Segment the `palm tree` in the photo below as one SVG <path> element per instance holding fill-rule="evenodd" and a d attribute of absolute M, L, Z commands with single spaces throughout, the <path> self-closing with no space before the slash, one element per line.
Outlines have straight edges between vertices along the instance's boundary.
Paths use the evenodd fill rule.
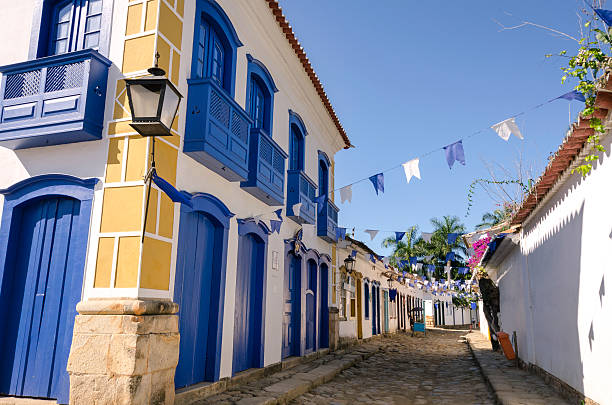
<path fill-rule="evenodd" d="M 409 257 L 418 256 L 421 251 L 416 246 L 421 239 L 418 235 L 418 226 L 413 226 L 407 230 L 405 236 L 398 242 L 395 237 L 389 237 L 383 240 L 382 246 L 386 248 L 393 247 L 393 252 L 390 257 L 390 264 L 397 267 L 401 267 L 399 265 L 402 260 L 408 260 Z"/>
<path fill-rule="evenodd" d="M 496 209 L 492 212 L 488 212 L 482 215 L 482 222 L 476 225 L 476 229 L 482 229 L 489 228 L 504 222 L 509 218 L 510 214 L 509 210 Z"/>
<path fill-rule="evenodd" d="M 436 276 L 443 276 L 443 268 L 446 263 L 446 254 L 450 252 L 455 252 L 455 260 L 450 264 L 456 266 L 463 266 L 467 252 L 463 239 L 459 237 L 451 244 L 448 243 L 448 235 L 452 233 L 460 234 L 465 233 L 465 226 L 457 216 L 444 216 L 440 219 L 433 217 L 430 221 L 434 229 L 432 237 L 428 243 L 424 243 L 424 248 L 427 252 L 427 255 L 433 256 L 431 263 L 437 265 Z"/>

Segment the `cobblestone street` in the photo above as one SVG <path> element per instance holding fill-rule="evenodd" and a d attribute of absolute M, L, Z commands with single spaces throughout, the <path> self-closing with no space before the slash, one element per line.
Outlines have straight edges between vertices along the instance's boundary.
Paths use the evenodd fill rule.
<path fill-rule="evenodd" d="M 334 379 L 328 383 L 320 386 L 294 400 L 292 404 L 336 404 L 340 405 L 371 404 L 493 404 L 494 400 L 483 380 L 482 375 L 461 336 L 465 335 L 466 331 L 440 330 L 429 330 L 426 337 L 412 337 L 408 334 L 397 334 L 377 340 L 382 346 L 382 350 L 371 357 L 342 372 Z"/>

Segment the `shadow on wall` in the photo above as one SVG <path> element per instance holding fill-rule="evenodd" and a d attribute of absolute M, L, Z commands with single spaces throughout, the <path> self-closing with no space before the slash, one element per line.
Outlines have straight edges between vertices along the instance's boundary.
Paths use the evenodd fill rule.
<path fill-rule="evenodd" d="M 544 241 L 532 250 L 527 257 L 527 276 L 531 292 L 530 297 L 532 307 L 531 320 L 532 345 L 535 356 L 535 365 L 558 377 L 580 392 L 584 392 L 583 379 L 584 374 L 580 348 L 580 335 L 584 335 L 578 328 L 578 317 L 580 282 L 584 201 L 578 210 L 556 226 L 553 233 L 548 234 Z"/>

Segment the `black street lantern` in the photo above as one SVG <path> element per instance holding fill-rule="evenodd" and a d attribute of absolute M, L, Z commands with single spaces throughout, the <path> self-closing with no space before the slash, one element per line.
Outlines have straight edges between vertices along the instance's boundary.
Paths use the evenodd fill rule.
<path fill-rule="evenodd" d="M 347 274 L 351 275 L 354 269 L 355 260 L 350 254 L 345 260 L 344 258 L 345 269 L 347 273 Z"/>
<path fill-rule="evenodd" d="M 392 277 L 388 278 L 387 280 L 389 288 L 392 288 L 393 286 L 393 281 L 394 281 Z"/>
<path fill-rule="evenodd" d="M 147 70 L 154 76 L 135 79 L 126 79 L 126 90 L 132 116 L 132 123 L 130 124 L 141 136 L 166 136 L 171 135 L 170 129 L 177 113 L 181 98 L 183 97 L 172 83 L 165 76 L 165 71 L 157 66 Z"/>

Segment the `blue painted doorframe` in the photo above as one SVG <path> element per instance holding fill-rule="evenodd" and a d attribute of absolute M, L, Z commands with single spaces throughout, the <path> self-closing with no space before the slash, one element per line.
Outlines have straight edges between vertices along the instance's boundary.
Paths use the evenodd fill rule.
<path fill-rule="evenodd" d="M 174 294 L 174 301 L 179 304 L 179 320 L 180 344 L 179 361 L 175 375 L 175 387 L 179 388 L 205 381 L 215 381 L 219 379 L 222 329 L 225 288 L 227 248 L 229 221 L 233 215 L 221 201 L 212 195 L 201 193 L 191 196 L 193 209 L 181 204 L 181 213 Z"/>
<path fill-rule="evenodd" d="M 233 374 L 255 367 L 263 367 L 265 319 L 266 275 L 267 241 L 270 230 L 262 222 L 246 221 L 238 220 L 238 227 L 239 240 L 235 298 L 233 356 L 232 370 Z"/>
<path fill-rule="evenodd" d="M 66 368 L 72 337 L 76 306 L 81 296 L 92 203 L 97 178 L 84 180 L 67 175 L 43 175 L 24 180 L 0 192 L 5 196 L 2 219 L 0 223 L 0 307 L 4 309 L 0 314 L 0 345 L 3 353 L 0 357 L 0 393 L 12 395 L 51 398 L 57 399 L 58 403 L 68 403 L 69 389 L 69 378 Z"/>
<path fill-rule="evenodd" d="M 306 341 L 305 354 L 315 351 L 317 346 L 316 338 L 317 306 L 317 289 L 318 279 L 317 281 L 318 269 L 317 262 L 310 258 L 307 262 L 307 288 L 305 292 L 306 306 Z"/>
<path fill-rule="evenodd" d="M 309 249 L 304 246 L 299 233 L 296 238 L 285 240 L 285 275 L 291 274 L 287 268 L 296 262 L 300 265 L 299 274 L 295 275 L 300 284 L 297 288 L 297 303 L 294 303 L 294 329 L 296 347 L 291 355 L 302 356 L 309 352 L 328 346 L 328 329 L 321 326 L 322 322 L 328 322 L 327 314 L 323 314 L 324 309 L 327 305 L 327 292 L 325 292 L 326 298 L 322 300 L 323 289 L 320 285 L 321 267 L 329 269 L 331 258 L 328 254 L 321 254 L 314 249 Z M 286 330 L 288 317 L 287 312 L 287 299 L 285 305 L 283 325 L 283 331 Z M 312 268 L 317 275 L 316 280 L 308 276 L 309 270 L 309 262 L 313 263 Z M 286 357 L 288 350 L 285 337 L 283 337 L 282 356 Z M 311 306 L 311 316 L 307 316 L 307 303 Z M 311 324 L 311 329 L 307 332 L 307 323 Z M 298 258 L 297 262 L 291 261 L 292 257 Z M 285 298 L 290 292 L 285 291 Z M 306 301 L 311 297 L 312 303 Z M 284 282 L 285 288 L 289 285 Z"/>
<path fill-rule="evenodd" d="M 384 332 L 387 333 L 389 332 L 389 295 L 388 290 L 384 290 L 383 292 L 384 302 Z"/>
<path fill-rule="evenodd" d="M 319 278 L 320 282 L 319 293 L 320 298 L 319 321 L 319 348 L 325 348 L 329 347 L 329 310 L 328 301 L 329 297 L 328 293 L 329 277 L 328 265 L 326 263 L 322 263 L 319 268 Z"/>
<path fill-rule="evenodd" d="M 290 253 L 286 258 L 284 277 L 283 328 L 283 335 L 282 358 L 300 355 L 300 315 L 301 311 L 300 307 L 301 275 L 301 258 Z"/>

